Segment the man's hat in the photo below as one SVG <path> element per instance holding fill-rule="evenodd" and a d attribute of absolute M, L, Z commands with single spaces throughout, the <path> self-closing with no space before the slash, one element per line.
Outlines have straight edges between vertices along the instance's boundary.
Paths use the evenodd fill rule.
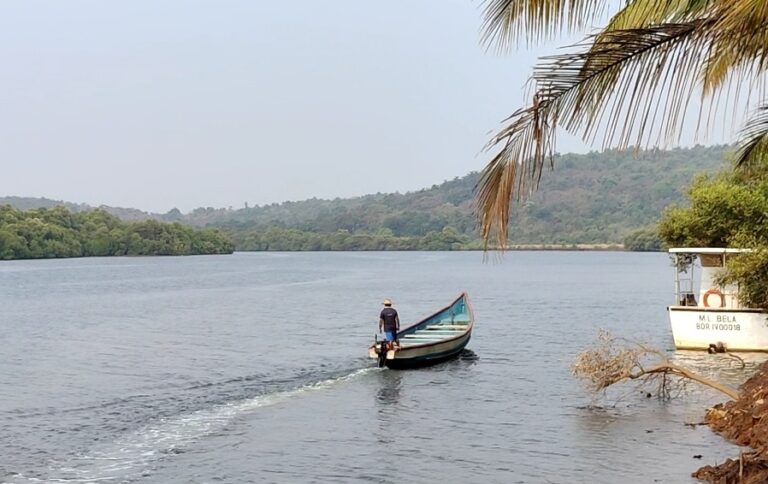
<path fill-rule="evenodd" d="M 383 300 L 383 305 L 387 306 L 391 306 L 392 305 L 392 301 L 388 298 L 387 298 Z"/>

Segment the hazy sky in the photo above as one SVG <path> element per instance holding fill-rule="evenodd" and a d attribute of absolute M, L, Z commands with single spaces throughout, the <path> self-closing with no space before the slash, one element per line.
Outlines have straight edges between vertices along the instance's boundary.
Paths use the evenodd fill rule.
<path fill-rule="evenodd" d="M 419 189 L 481 168 L 489 157 L 481 152 L 489 134 L 505 116 L 524 103 L 524 86 L 536 57 L 564 41 L 536 50 L 521 49 L 505 56 L 486 53 L 479 43 L 480 5 L 470 0 L 295 0 L 290 2 L 246 0 L 16 1 L 0 2 L 0 156 L 2 160 L 0 195 L 41 196 L 78 202 L 124 206 L 163 212 L 175 206 L 186 211 L 198 206 L 241 206 L 317 197 L 323 198 Z M 561 136 L 558 151 L 584 151 L 582 143 Z"/>

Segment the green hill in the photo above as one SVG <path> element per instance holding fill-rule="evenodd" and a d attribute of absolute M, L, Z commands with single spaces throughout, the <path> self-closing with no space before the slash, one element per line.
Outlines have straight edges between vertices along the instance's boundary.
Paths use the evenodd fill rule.
<path fill-rule="evenodd" d="M 583 244 L 620 243 L 633 231 L 656 222 L 666 206 L 683 201 L 683 192 L 697 172 L 717 170 L 725 166 L 726 146 L 698 147 L 665 151 L 643 151 L 636 156 L 632 153 L 612 151 L 579 155 L 563 155 L 556 158 L 554 171 L 543 175 L 540 191 L 516 210 L 512 218 L 510 240 L 512 244 Z M 475 219 L 472 212 L 473 189 L 479 178 L 476 172 L 420 191 L 402 194 L 378 194 L 346 199 L 326 200 L 315 199 L 234 210 L 197 209 L 183 218 L 187 223 L 218 226 L 231 233 L 239 249 L 260 250 L 280 247 L 295 249 L 311 239 L 310 234 L 333 234 L 344 233 L 383 237 L 410 238 L 439 237 L 447 229 L 450 249 L 456 244 L 478 246 Z M 415 248 L 420 245 L 411 239 Z"/>
<path fill-rule="evenodd" d="M 472 208 L 473 190 L 479 176 L 477 172 L 414 192 L 375 194 L 352 198 L 328 200 L 312 199 L 238 209 L 198 208 L 185 215 L 175 209 L 165 214 L 151 214 L 133 209 L 101 208 L 122 218 L 133 220 L 152 219 L 221 228 L 230 234 L 238 250 L 347 250 L 450 249 L 480 247 Z M 557 155 L 555 162 L 555 171 L 544 174 L 540 189 L 532 198 L 516 209 L 512 219 L 510 238 L 511 244 L 585 244 L 622 243 L 627 234 L 656 222 L 666 206 L 683 201 L 683 192 L 697 173 L 724 168 L 728 146 L 696 147 L 683 149 L 642 151 L 638 153 L 611 151 L 599 153 Z"/>
<path fill-rule="evenodd" d="M 113 207 L 102 205 L 98 207 L 94 207 L 84 203 L 76 203 L 39 197 L 0 196 L 0 206 L 8 205 L 16 209 L 25 210 L 45 208 L 47 209 L 62 206 L 75 213 L 94 211 L 92 210 L 100 209 L 125 221 L 164 220 L 171 212 L 164 214 L 154 214 L 131 208 Z M 176 221 L 169 217 L 167 221 Z"/>

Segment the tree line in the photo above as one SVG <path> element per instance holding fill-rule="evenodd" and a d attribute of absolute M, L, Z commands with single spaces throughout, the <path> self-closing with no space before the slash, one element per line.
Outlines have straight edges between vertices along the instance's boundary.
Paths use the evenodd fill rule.
<path fill-rule="evenodd" d="M 233 232 L 233 240 L 238 250 L 249 251 L 443 251 L 477 249 L 481 248 L 479 242 L 473 244 L 469 237 L 460 233 L 452 227 L 447 226 L 439 231 L 431 231 L 422 236 L 395 236 L 391 230 L 383 229 L 373 234 L 363 233 L 352 233 L 346 230 L 341 230 L 331 233 L 321 233 L 273 227 L 262 231 Z"/>
<path fill-rule="evenodd" d="M 474 190 L 480 176 L 477 172 L 420 190 L 406 193 L 380 193 L 344 199 L 291 201 L 237 209 L 199 208 L 185 214 L 175 208 L 164 214 L 150 214 L 134 209 L 103 207 L 105 211 L 126 221 L 150 220 L 219 229 L 229 235 L 237 250 L 459 250 L 483 248 L 474 211 Z M 671 150 L 613 151 L 557 155 L 556 171 L 541 179 L 541 190 L 514 208 L 510 221 L 509 245 L 623 244 L 631 250 L 660 250 L 661 243 L 653 228 L 665 207 L 683 201 L 685 188 L 698 171 L 714 171 L 727 165 L 724 159 L 730 148 L 726 146 L 696 147 Z M 62 203 L 54 200 L 9 197 L 0 199 L 17 207 L 44 204 L 49 207 Z M 70 204 L 69 208 L 78 213 L 95 209 L 87 206 Z"/>
<path fill-rule="evenodd" d="M 199 229 L 177 223 L 170 224 L 152 220 L 125 222 L 101 209 L 84 212 L 73 212 L 62 206 L 24 210 L 16 209 L 8 205 L 0 206 L 0 259 L 31 259 L 99 256 L 113 256 L 225 254 L 233 252 L 234 246 L 229 237 L 220 230 L 211 228 Z"/>
<path fill-rule="evenodd" d="M 595 153 L 558 155 L 556 172 L 542 179 L 541 190 L 515 208 L 510 219 L 509 245 L 546 244 L 628 244 L 632 250 L 659 250 L 660 242 L 653 228 L 665 207 L 683 200 L 686 187 L 698 171 L 714 171 L 726 165 L 727 146 L 697 147 L 681 149 Z M 480 177 L 477 172 L 421 190 L 407 193 L 381 193 L 352 198 L 328 200 L 313 199 L 232 210 L 200 208 L 188 214 L 173 213 L 173 219 L 196 225 L 217 227 L 229 233 L 239 250 L 441 250 L 482 248 L 474 206 L 474 189 Z"/>

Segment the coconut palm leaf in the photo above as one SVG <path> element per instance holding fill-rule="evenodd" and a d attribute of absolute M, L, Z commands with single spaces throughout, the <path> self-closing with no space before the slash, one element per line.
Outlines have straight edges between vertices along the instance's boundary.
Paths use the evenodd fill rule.
<path fill-rule="evenodd" d="M 702 18 L 711 2 L 707 0 L 633 0 L 626 3 L 624 7 L 611 18 L 603 31 L 637 29 L 667 23 L 678 23 L 693 20 L 697 18 Z"/>
<path fill-rule="evenodd" d="M 489 144 L 489 148 L 502 146 L 486 167 L 476 188 L 476 209 L 486 244 L 493 235 L 501 247 L 506 243 L 510 206 L 536 189 L 548 158 L 551 166 L 558 126 L 593 142 L 600 133 L 604 147 L 665 145 L 679 137 L 693 94 L 701 92 L 699 123 L 706 117 L 708 128 L 714 116 L 727 106 L 741 106 L 740 97 L 758 95 L 764 99 L 763 75 L 768 69 L 768 2 L 755 0 L 630 0 L 605 29 L 578 46 L 575 52 L 542 59 L 533 74 L 535 93 L 533 105 L 517 111 L 505 121 L 506 125 Z M 564 24 L 575 25 L 568 15 L 567 1 L 487 2 L 486 40 L 500 34 L 495 31 L 507 29 L 507 40 L 526 28 L 532 28 L 534 37 L 553 32 L 537 22 L 550 21 L 558 28 Z M 599 2 L 579 4 L 592 5 L 592 13 Z"/>
<path fill-rule="evenodd" d="M 597 51 L 604 48 L 605 43 L 610 41 L 610 37 L 605 37 L 605 33 L 621 30 L 643 29 L 649 27 L 661 25 L 665 23 L 677 23 L 696 20 L 708 4 L 708 0 L 634 0 L 629 2 L 615 15 L 611 19 L 602 32 L 597 34 L 592 49 Z M 602 83 L 606 88 L 611 84 L 617 84 L 621 69 L 614 69 L 613 73 L 607 73 L 603 77 Z M 588 108 L 589 112 L 594 114 L 603 101 L 599 100 Z"/>
<path fill-rule="evenodd" d="M 506 49 L 516 40 L 525 36 L 530 40 L 540 41 L 564 30 L 579 30 L 583 28 L 610 4 L 610 0 L 484 0 L 482 4 L 484 18 L 481 37 L 483 44 L 490 46 L 495 44 L 499 49 Z"/>
<path fill-rule="evenodd" d="M 743 167 L 747 167 L 756 162 L 765 160 L 768 155 L 768 105 L 765 104 L 760 106 L 755 114 L 745 126 L 741 133 L 735 160 L 736 166 Z"/>
<path fill-rule="evenodd" d="M 626 146 L 634 133 L 638 145 L 648 137 L 649 128 L 654 125 L 659 136 L 669 136 L 680 123 L 682 113 L 689 100 L 703 56 L 708 44 L 706 32 L 712 21 L 697 20 L 692 22 L 662 25 L 648 28 L 605 32 L 580 46 L 580 52 L 545 58 L 534 71 L 536 91 L 532 105 L 516 112 L 507 120 L 507 124 L 490 143 L 490 147 L 504 144 L 484 170 L 476 188 L 476 207 L 482 235 L 487 242 L 494 235 L 499 246 L 504 247 L 507 238 L 509 210 L 513 200 L 519 200 L 537 188 L 546 159 L 552 164 L 557 126 L 591 137 L 604 117 L 606 132 L 605 143 Z M 658 113 L 669 112 L 655 123 Z M 681 50 L 695 55 L 678 55 Z"/>
<path fill-rule="evenodd" d="M 737 77 L 754 79 L 768 68 L 768 1 L 742 1 L 727 2 L 718 6 L 711 16 L 716 22 L 713 29 L 718 35 L 708 56 L 705 72 L 703 74 L 702 83 L 705 96 L 724 88 L 730 78 Z"/>

